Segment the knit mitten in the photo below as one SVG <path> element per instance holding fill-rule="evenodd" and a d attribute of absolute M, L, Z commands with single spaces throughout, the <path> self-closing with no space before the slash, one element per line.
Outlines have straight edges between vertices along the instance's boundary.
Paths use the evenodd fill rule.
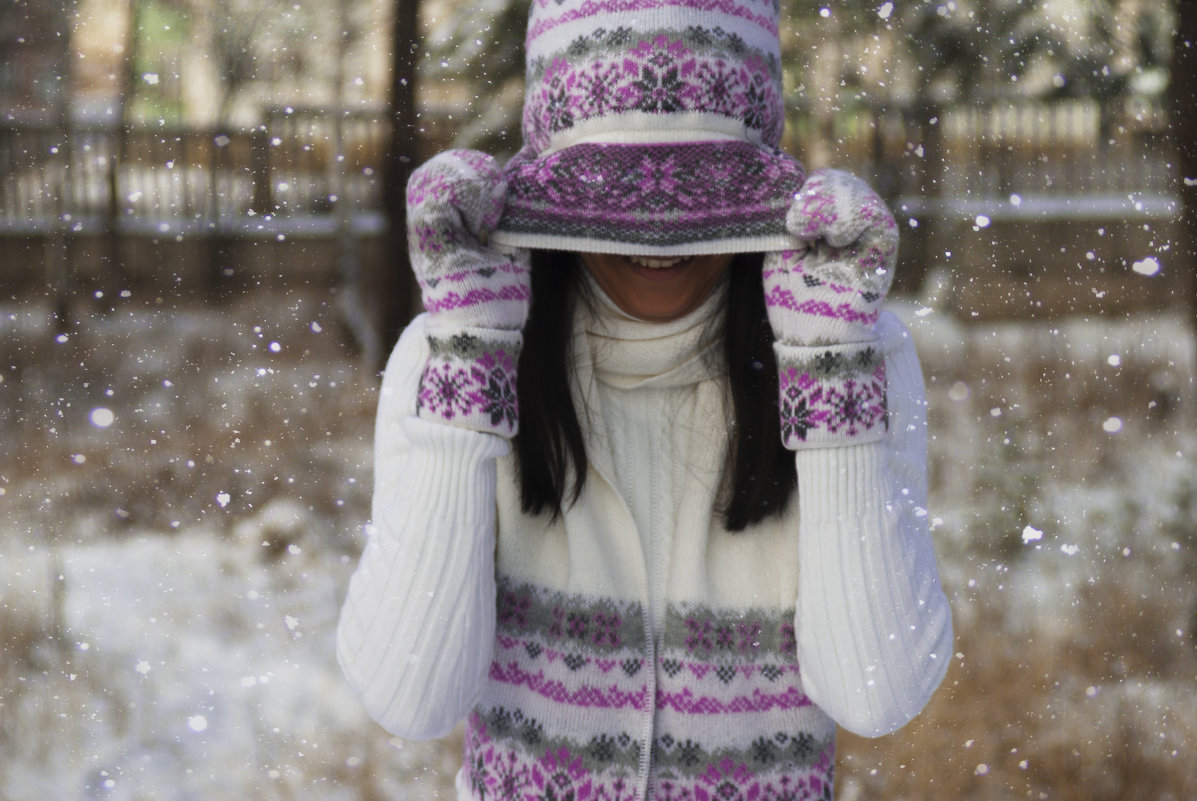
<path fill-rule="evenodd" d="M 422 291 L 431 355 L 421 378 L 417 407 L 419 417 L 510 437 L 518 433 L 516 371 L 531 294 L 528 251 L 502 252 L 486 245 L 486 239 L 502 216 L 507 184 L 493 157 L 476 151 L 456 150 L 439 154 L 414 172 L 407 186 L 408 241 L 412 266 Z"/>
<path fill-rule="evenodd" d="M 865 182 L 839 170 L 815 170 L 794 198 L 786 219 L 787 230 L 800 241 L 795 250 L 766 254 L 763 275 L 767 312 L 776 340 L 783 444 L 790 449 L 854 444 L 879 440 L 886 430 L 885 366 L 874 328 L 882 302 L 891 284 L 899 234 L 894 218 L 879 196 Z"/>

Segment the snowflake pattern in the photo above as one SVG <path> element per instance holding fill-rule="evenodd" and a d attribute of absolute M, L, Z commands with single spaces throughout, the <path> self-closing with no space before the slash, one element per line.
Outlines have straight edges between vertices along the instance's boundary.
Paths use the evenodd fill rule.
<path fill-rule="evenodd" d="M 528 150 L 509 164 L 508 198 L 503 224 L 506 231 L 551 231 L 653 245 L 671 242 L 679 237 L 697 242 L 734 237 L 769 236 L 780 232 L 792 194 L 801 186 L 806 176 L 800 164 L 779 151 L 769 151 L 745 142 L 721 141 L 704 143 L 648 145 L 630 148 L 604 143 L 581 143 L 539 159 Z"/>
<path fill-rule="evenodd" d="M 471 360 L 452 353 L 434 355 L 427 364 L 421 378 L 417 401 L 417 414 L 424 418 L 510 435 L 516 432 L 518 424 L 518 398 L 516 388 L 516 358 L 505 348 L 484 350 Z"/>
<path fill-rule="evenodd" d="M 752 50 L 738 37 L 721 30 L 693 26 L 685 31 L 632 34 L 626 29 L 598 30 L 590 38 L 578 40 L 552 58 L 531 64 L 524 118 L 525 141 L 539 152 L 548 147 L 550 137 L 586 120 L 629 111 L 668 114 L 684 111 L 714 114 L 740 120 L 764 141 L 777 144 L 785 121 L 777 56 Z"/>
<path fill-rule="evenodd" d="M 831 437 L 849 441 L 858 440 L 885 430 L 887 419 L 887 404 L 884 361 L 873 361 L 872 354 L 858 361 L 864 361 L 868 369 L 838 377 L 834 374 L 842 371 L 845 362 L 832 352 L 825 352 L 810 362 L 811 369 L 805 370 L 793 366 L 783 367 L 779 376 L 779 407 L 783 442 L 790 448 Z"/>

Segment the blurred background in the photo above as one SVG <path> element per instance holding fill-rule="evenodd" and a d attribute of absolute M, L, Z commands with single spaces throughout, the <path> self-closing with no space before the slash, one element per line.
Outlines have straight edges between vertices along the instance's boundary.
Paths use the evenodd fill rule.
<path fill-rule="evenodd" d="M 361 546 L 371 487 L 372 421 L 381 362 L 417 304 L 404 255 L 402 187 L 412 167 L 445 146 L 480 147 L 503 159 L 519 148 L 524 0 L 9 0 L 0 12 L 0 799 L 451 799 L 460 736 L 427 745 L 390 738 L 365 718 L 334 666 L 332 635 L 340 600 Z M 928 381 L 933 529 L 958 632 L 953 666 L 932 705 L 909 727 L 877 741 L 841 737 L 837 799 L 1197 799 L 1197 130 L 1197 3 L 1187 0 L 970 0 L 818 3 L 783 1 L 789 150 L 811 166 L 837 166 L 867 177 L 892 204 L 904 234 L 893 307 L 913 330 Z"/>

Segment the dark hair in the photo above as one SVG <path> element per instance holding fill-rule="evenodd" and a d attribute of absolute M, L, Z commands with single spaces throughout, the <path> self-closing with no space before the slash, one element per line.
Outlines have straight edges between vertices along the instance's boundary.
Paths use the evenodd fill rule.
<path fill-rule="evenodd" d="M 586 479 L 586 447 L 570 388 L 572 321 L 578 302 L 585 302 L 580 270 L 584 269 L 571 253 L 533 250 L 531 278 L 532 299 L 518 371 L 520 431 L 514 441 L 518 459 L 522 510 L 527 514 L 558 513 L 579 498 Z M 781 443 L 777 398 L 777 372 L 771 327 L 768 323 L 761 284 L 762 257 L 757 253 L 738 256 L 728 271 L 728 294 L 723 324 L 723 353 L 730 399 L 729 420 L 731 436 L 719 506 L 727 530 L 737 531 L 783 511 L 797 484 L 795 458 Z"/>

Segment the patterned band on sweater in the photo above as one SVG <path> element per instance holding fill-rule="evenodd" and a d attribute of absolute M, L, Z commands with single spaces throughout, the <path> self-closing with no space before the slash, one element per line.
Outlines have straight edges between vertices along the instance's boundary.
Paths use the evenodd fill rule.
<path fill-rule="evenodd" d="M 496 643 L 487 689 L 467 724 L 463 778 L 473 798 L 528 801 L 571 798 L 575 801 L 633 801 L 640 798 L 637 777 L 645 744 L 651 749 L 648 797 L 661 801 L 722 801 L 729 798 L 768 801 L 830 799 L 836 726 L 803 692 L 796 657 L 792 610 L 732 609 L 728 610 L 670 603 L 655 664 L 647 664 L 642 604 L 552 590 L 500 577 Z M 647 714 L 654 719 L 652 743 L 644 743 L 641 723 Z"/>
<path fill-rule="evenodd" d="M 422 418 L 510 437 L 518 432 L 518 403 L 516 391 L 516 370 L 523 336 L 519 331 L 477 330 L 430 332 L 428 338 L 431 354 L 421 376 L 416 413 Z"/>
<path fill-rule="evenodd" d="M 507 165 L 508 193 L 504 216 L 494 239 L 521 245 L 523 237 L 550 236 L 566 239 L 616 242 L 642 251 L 685 244 L 706 252 L 721 252 L 720 243 L 757 239 L 770 242 L 782 232 L 790 200 L 806 177 L 800 164 L 783 153 L 739 140 L 680 144 L 640 144 L 582 143 L 541 158 L 517 157 Z M 778 240 L 781 248 L 793 244 L 787 236 Z"/>
<path fill-rule="evenodd" d="M 858 444 L 879 440 L 887 429 L 887 407 L 885 361 L 880 349 L 875 342 L 820 346 L 791 346 L 780 343 L 775 344 L 779 370 L 779 400 L 783 443 L 790 449 Z"/>

